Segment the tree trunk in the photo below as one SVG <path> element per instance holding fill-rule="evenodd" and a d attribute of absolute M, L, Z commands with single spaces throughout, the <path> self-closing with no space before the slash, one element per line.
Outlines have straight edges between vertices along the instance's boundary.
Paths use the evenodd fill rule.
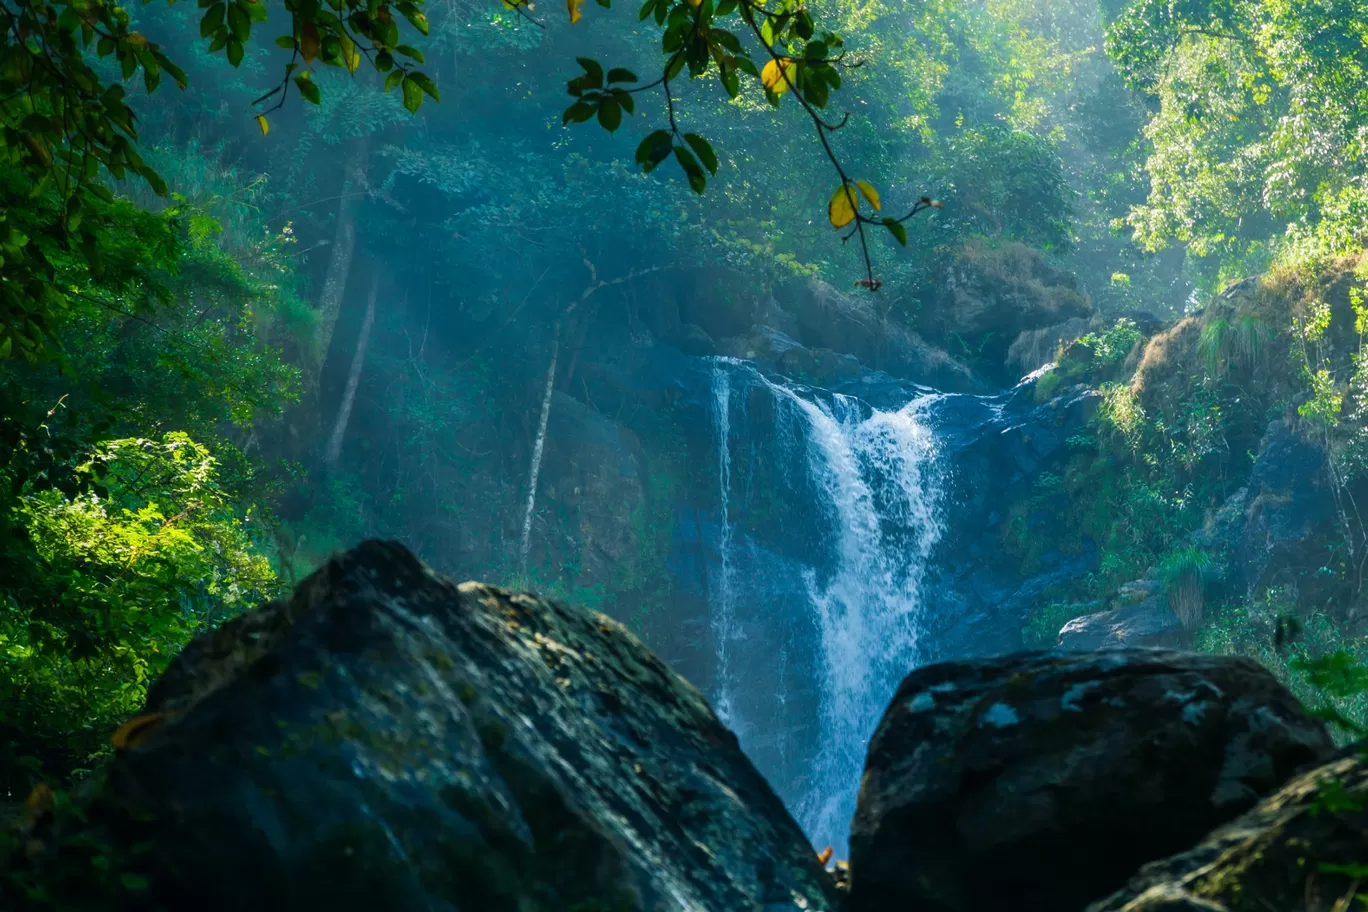
<path fill-rule="evenodd" d="M 370 335 L 374 320 L 379 281 L 378 269 L 370 287 L 365 313 L 350 368 L 347 382 L 335 422 L 325 450 L 323 461 L 325 466 L 332 467 L 338 459 L 357 391 Z"/>
<path fill-rule="evenodd" d="M 535 505 L 535 500 L 551 406 L 559 348 L 561 325 L 559 319 L 555 326 L 550 364 L 548 369 L 538 431 L 534 445 L 529 475 L 528 496 L 522 527 L 520 545 L 520 566 L 525 576 L 529 558 L 531 529 Z"/>
<path fill-rule="evenodd" d="M 319 359 L 318 370 L 320 374 L 327 359 L 332 338 L 344 298 L 355 247 L 355 197 L 366 182 L 366 168 L 369 151 L 369 137 L 363 136 L 353 140 L 348 154 L 337 213 L 337 225 L 328 268 L 319 302 L 320 316 L 316 339 Z"/>

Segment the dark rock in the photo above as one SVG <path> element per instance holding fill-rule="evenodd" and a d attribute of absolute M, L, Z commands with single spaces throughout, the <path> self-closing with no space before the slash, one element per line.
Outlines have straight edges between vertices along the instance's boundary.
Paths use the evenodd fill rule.
<path fill-rule="evenodd" d="M 1368 831 L 1368 765 L 1359 746 L 1346 749 L 1328 763 L 1302 774 L 1239 818 L 1212 831 L 1193 848 L 1169 858 L 1146 864 L 1122 889 L 1091 906 L 1086 912 L 1152 912 L 1163 909 L 1221 912 L 1267 912 L 1271 910 L 1321 910 L 1359 908 L 1368 895 L 1360 876 L 1366 859 L 1364 833 Z"/>
<path fill-rule="evenodd" d="M 1041 252 L 1018 242 L 996 243 L 974 239 L 942 253 L 941 283 L 924 310 L 923 332 L 931 340 L 971 359 L 971 367 L 1004 384 L 1019 376 L 1015 365 L 1009 364 L 1009 351 L 1022 333 L 1093 316 L 1094 308 L 1073 274 L 1050 263 Z"/>
<path fill-rule="evenodd" d="M 40 826 L 39 871 L 75 870 L 83 842 L 147 850 L 124 861 L 148 888 L 97 908 L 237 910 L 540 910 L 820 910 L 832 908 L 831 885 L 800 830 L 695 689 L 673 673 L 624 628 L 602 615 L 476 584 L 441 580 L 397 544 L 368 542 L 330 562 L 300 585 L 291 599 L 245 616 L 191 643 L 151 691 L 147 711 L 166 715 L 106 769 L 84 798 L 89 823 Z M 74 891 L 82 881 L 68 877 L 57 888 Z"/>
<path fill-rule="evenodd" d="M 843 294 L 824 282 L 814 279 L 804 284 L 783 290 L 784 302 L 796 318 L 800 341 L 808 347 L 852 355 L 869 368 L 944 391 L 978 393 L 989 389 L 966 365 L 912 330 L 881 315 L 868 300 Z"/>
<path fill-rule="evenodd" d="M 1180 622 L 1161 597 L 1152 596 L 1144 600 L 1124 605 L 1107 611 L 1081 616 L 1066 623 L 1059 633 L 1059 646 L 1071 650 L 1091 650 L 1122 647 L 1177 646 L 1184 640 L 1184 632 Z"/>
<path fill-rule="evenodd" d="M 1074 340 L 1087 333 L 1094 322 L 1084 317 L 1074 317 L 1063 322 L 1045 327 L 1021 331 L 1011 345 L 1006 355 L 1006 365 L 1024 376 L 1053 361 L 1058 353 L 1061 346 Z"/>
<path fill-rule="evenodd" d="M 692 323 L 682 324 L 666 333 L 662 336 L 663 340 L 677 347 L 686 354 L 694 356 L 708 356 L 717 354 L 717 347 L 711 336 L 702 327 Z"/>
<path fill-rule="evenodd" d="M 1092 653 L 1026 652 L 996 659 L 926 666 L 905 678 L 872 739 L 851 837 L 851 908 L 857 912 L 896 909 L 948 912 L 1009 909 L 1066 912 L 1115 890 L 1140 864 L 1191 844 L 1212 828 L 1244 812 L 1301 766 L 1332 754 L 1330 736 L 1268 672 L 1251 660 L 1129 648 Z"/>
<path fill-rule="evenodd" d="M 1250 477 L 1250 491 L 1242 537 L 1238 550 L 1238 558 L 1244 570 L 1244 582 L 1250 591 L 1273 583 L 1275 578 L 1289 570 L 1302 577 L 1321 565 L 1327 538 L 1334 533 L 1335 506 L 1324 451 L 1298 435 L 1281 419 L 1268 425 Z"/>
<path fill-rule="evenodd" d="M 1002 506 L 1038 496 L 1032 482 L 1043 472 L 1065 473 L 1071 436 L 1085 432 L 1101 398 L 1098 391 L 1081 386 L 1070 387 L 1042 403 L 1036 400 L 1037 383 L 1032 379 L 995 398 L 960 395 L 940 397 L 931 408 L 946 474 L 945 533 L 928 563 L 926 590 L 937 660 L 1011 652 L 1023 648 L 1022 631 L 1051 588 L 1064 587 L 1096 568 L 1098 552 L 1094 542 L 1084 539 L 1066 553 L 1058 550 L 1045 554 L 1037 566 L 1025 567 L 1019 555 L 1008 551 L 1010 533 Z"/>

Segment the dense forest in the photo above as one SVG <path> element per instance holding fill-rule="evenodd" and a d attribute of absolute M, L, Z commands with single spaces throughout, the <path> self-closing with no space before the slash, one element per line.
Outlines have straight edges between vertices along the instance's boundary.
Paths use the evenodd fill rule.
<path fill-rule="evenodd" d="M 926 0 L 649 0 L 640 8 L 570 0 L 563 10 L 519 0 L 217 0 L 118 7 L 105 0 L 2 0 L 0 107 L 0 781 L 16 800 L 40 781 L 71 782 L 102 763 L 118 725 L 143 706 L 149 684 L 192 636 L 281 594 L 334 551 L 365 538 L 399 538 L 440 571 L 560 597 L 619 617 L 673 662 L 700 662 L 709 630 L 688 612 L 674 555 L 691 506 L 713 510 L 719 467 L 682 415 L 689 407 L 670 358 L 768 359 L 793 382 L 831 386 L 851 363 L 949 392 L 992 396 L 1031 372 L 1035 404 L 1083 386 L 1098 400 L 1059 458 L 1001 497 L 993 538 L 1026 574 L 1061 554 L 1087 556 L 1081 573 L 1051 578 L 1008 639 L 1052 645 L 1065 624 L 1157 588 L 1197 649 L 1255 654 L 1310 700 L 1328 690 L 1346 728 L 1365 719 L 1357 691 L 1368 540 L 1358 502 L 1368 495 L 1368 5 L 1361 0 Z M 1279 564 L 1232 583 L 1222 517 L 1257 462 L 1271 418 L 1285 421 L 1333 506 L 1298 528 Z M 755 325 L 778 325 L 777 306 L 803 346 L 782 351 Z M 783 527 L 792 505 L 775 501 L 765 522 Z"/>

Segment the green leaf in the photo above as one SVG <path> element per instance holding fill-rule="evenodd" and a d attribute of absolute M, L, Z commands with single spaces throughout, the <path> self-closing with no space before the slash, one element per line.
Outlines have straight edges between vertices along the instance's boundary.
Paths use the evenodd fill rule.
<path fill-rule="evenodd" d="M 401 45 L 395 48 L 397 53 L 408 57 L 415 60 L 420 63 L 425 63 L 425 58 L 421 51 L 412 47 L 405 45 Z"/>
<path fill-rule="evenodd" d="M 321 94 L 318 85 L 311 80 L 307 73 L 302 73 L 294 78 L 294 82 L 303 98 L 307 101 L 316 105 L 321 103 Z"/>
<path fill-rule="evenodd" d="M 683 135 L 685 140 L 711 175 L 716 175 L 720 162 L 710 144 L 701 135 L 693 133 Z"/>
<path fill-rule="evenodd" d="M 892 217 L 883 219 L 883 224 L 898 242 L 905 247 L 907 244 L 907 234 L 905 226 Z"/>
<path fill-rule="evenodd" d="M 400 83 L 404 76 L 403 70 L 395 70 L 390 72 L 387 76 L 384 85 L 384 91 L 387 93 Z"/>
<path fill-rule="evenodd" d="M 825 59 L 828 55 L 828 49 L 826 44 L 819 40 L 808 42 L 804 50 L 804 57 L 809 60 L 818 60 Z"/>
<path fill-rule="evenodd" d="M 607 82 L 611 83 L 620 82 L 638 82 L 638 77 L 632 72 L 624 68 L 613 68 L 607 72 Z"/>
<path fill-rule="evenodd" d="M 603 100 L 598 107 L 598 118 L 600 125 L 611 133 L 615 131 L 620 125 L 622 117 L 622 110 L 617 101 L 610 97 Z"/>
<path fill-rule="evenodd" d="M 218 30 L 223 27 L 226 10 L 224 3 L 218 2 L 209 7 L 200 21 L 200 34 L 202 38 L 209 38 Z"/>
<path fill-rule="evenodd" d="M 251 21 L 246 11 L 237 2 L 227 8 L 227 24 L 234 38 L 244 43 L 250 38 L 251 28 Z"/>
<path fill-rule="evenodd" d="M 293 36 L 285 35 L 275 38 L 275 44 L 279 47 L 286 50 L 294 50 L 297 45 Z"/>
<path fill-rule="evenodd" d="M 232 66 L 236 67 L 240 65 L 244 55 L 244 46 L 242 42 L 234 37 L 227 40 L 226 50 L 227 58 Z"/>
<path fill-rule="evenodd" d="M 675 157 L 686 174 L 689 184 L 695 193 L 702 194 L 706 186 L 706 178 L 701 167 L 690 151 L 681 145 L 674 145 L 673 150 Z"/>
<path fill-rule="evenodd" d="M 422 104 L 423 90 L 417 82 L 410 76 L 406 76 L 402 82 L 403 105 L 411 113 L 416 113 Z"/>
<path fill-rule="evenodd" d="M 648 172 L 671 154 L 671 134 L 665 130 L 657 130 L 645 137 L 639 145 L 635 154 L 635 161 L 643 166 L 644 170 Z"/>
<path fill-rule="evenodd" d="M 588 102 L 582 101 L 577 101 L 565 110 L 563 114 L 563 126 L 572 122 L 581 123 L 591 119 L 596 114 L 596 107 Z"/>
<path fill-rule="evenodd" d="M 432 79 L 425 74 L 420 72 L 413 72 L 406 78 L 416 83 L 421 90 L 435 101 L 441 102 L 437 87 Z"/>
<path fill-rule="evenodd" d="M 587 82 L 581 84 L 588 88 L 603 88 L 603 71 L 601 65 L 591 59 L 581 57 L 576 60 L 586 72 L 588 78 Z"/>

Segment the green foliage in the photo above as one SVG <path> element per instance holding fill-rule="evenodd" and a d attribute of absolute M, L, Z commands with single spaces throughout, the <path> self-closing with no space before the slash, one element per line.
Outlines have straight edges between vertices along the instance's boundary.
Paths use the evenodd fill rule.
<path fill-rule="evenodd" d="M 1081 337 L 1076 341 L 1092 350 L 1095 363 L 1103 367 L 1114 365 L 1126 358 L 1144 337 L 1137 327 L 1134 321 L 1128 318 L 1121 318 L 1113 323 L 1112 327 L 1101 333 L 1090 333 Z"/>
<path fill-rule="evenodd" d="M 0 358 L 18 355 L 36 359 L 55 338 L 51 316 L 66 308 L 70 295 L 56 279 L 66 263 L 76 262 L 103 281 L 109 268 L 116 202 L 105 178 L 140 177 L 160 196 L 168 194 L 166 183 L 137 150 L 137 120 L 124 84 L 140 73 L 147 93 L 157 90 L 164 72 L 184 89 L 188 77 L 157 44 L 136 30 L 129 11 L 104 0 L 43 0 L 0 8 L 0 56 L 0 258 L 7 280 L 0 284 Z M 317 104 L 322 96 L 310 66 L 316 62 L 355 73 L 363 56 L 386 77 L 386 90 L 402 84 L 405 107 L 416 112 L 423 96 L 438 97 L 433 80 L 396 56 L 421 62 L 421 52 L 400 43 L 399 17 L 424 34 L 429 29 L 419 0 L 347 1 L 330 10 L 295 0 L 284 0 L 282 7 L 292 30 L 275 42 L 292 53 L 277 87 L 258 99 L 283 104 L 292 84 L 304 99 Z M 249 0 L 201 0 L 200 38 L 235 67 L 241 63 L 254 26 L 267 20 L 267 5 Z M 106 77 L 94 63 L 100 59 L 118 62 L 117 76 Z M 269 128 L 265 113 L 256 115 L 263 136 Z"/>
<path fill-rule="evenodd" d="M 34 436 L 21 432 L 16 452 L 2 473 L 9 487 L 21 493 L 7 507 L 6 563 L 16 572 L 0 592 L 0 651 L 5 669 L 0 681 L 4 709 L 0 724 L 11 740 L 8 765 L 0 773 L 11 787 L 16 786 L 17 767 L 36 758 L 55 767 L 87 764 L 103 751 L 102 743 L 119 720 L 141 707 L 147 685 L 195 632 L 275 593 L 275 575 L 257 545 L 249 518 L 221 486 L 219 465 L 205 448 L 177 432 L 156 441 L 133 438 L 102 442 L 54 479 L 50 469 L 34 472 L 47 456 Z"/>
<path fill-rule="evenodd" d="M 1210 556 L 1199 548 L 1188 546 L 1168 553 L 1159 564 L 1159 574 L 1166 600 L 1170 608 L 1188 630 L 1196 629 L 1203 621 L 1204 599 L 1204 576 L 1210 564 Z"/>
<path fill-rule="evenodd" d="M 1146 166 L 1150 180 L 1149 200 L 1134 209 L 1128 219 L 1139 242 L 1153 248 L 1178 240 L 1199 256 L 1214 259 L 1207 275 L 1218 280 L 1252 272 L 1281 250 L 1300 257 L 1313 249 L 1332 254 L 1355 252 L 1362 243 L 1366 172 L 1360 146 L 1368 122 L 1368 62 L 1362 52 L 1368 9 L 1360 0 L 1339 3 L 1289 4 L 1273 0 L 1222 0 L 1218 3 L 1135 0 L 1108 28 L 1107 51 L 1130 86 L 1152 95 L 1157 105 L 1145 131 L 1154 148 Z"/>

